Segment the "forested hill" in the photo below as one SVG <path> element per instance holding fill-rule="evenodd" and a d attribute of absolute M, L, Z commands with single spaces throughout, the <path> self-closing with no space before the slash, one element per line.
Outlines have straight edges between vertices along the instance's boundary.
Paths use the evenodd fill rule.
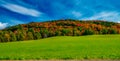
<path fill-rule="evenodd" d="M 56 36 L 77 36 L 86 35 L 101 34 L 120 34 L 120 24 L 118 23 L 104 21 L 92 20 L 94 21 L 90 20 L 92 21 L 87 21 L 73 20 L 68 19 L 64 20 L 56 20 L 44 22 L 32 22 L 28 24 L 21 24 L 7 28 L 0 31 L 0 42 L 6 42 L 17 41 L 30 40 L 34 40 L 44 38 Z"/>

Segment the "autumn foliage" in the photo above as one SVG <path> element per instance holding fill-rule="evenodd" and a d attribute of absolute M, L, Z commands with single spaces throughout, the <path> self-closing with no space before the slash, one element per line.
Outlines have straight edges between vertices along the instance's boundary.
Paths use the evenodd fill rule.
<path fill-rule="evenodd" d="M 103 21 L 94 20 L 92 21 L 85 21 L 75 20 L 68 19 L 64 20 L 56 20 L 44 22 L 32 22 L 28 24 L 21 24 L 7 28 L 0 31 L 0 42 L 6 42 L 17 41 L 30 40 L 34 40 L 44 38 L 55 36 L 79 36 L 86 35 L 101 34 L 120 34 L 120 24 L 118 23 Z"/>

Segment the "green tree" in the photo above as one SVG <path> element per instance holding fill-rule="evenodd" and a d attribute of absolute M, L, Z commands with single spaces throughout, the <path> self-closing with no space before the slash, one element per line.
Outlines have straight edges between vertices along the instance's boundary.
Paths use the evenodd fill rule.
<path fill-rule="evenodd" d="M 18 30 L 16 35 L 17 41 L 23 41 L 25 36 L 24 35 L 20 30 Z"/>
<path fill-rule="evenodd" d="M 78 30 L 81 32 L 83 29 L 83 27 L 78 27 Z"/>
<path fill-rule="evenodd" d="M 94 33 L 95 32 L 91 29 L 85 29 L 82 35 L 93 35 Z"/>
<path fill-rule="evenodd" d="M 10 42 L 10 34 L 6 33 L 5 35 L 4 33 L 5 40 L 6 42 Z"/>
<path fill-rule="evenodd" d="M 19 30 L 23 30 L 22 24 L 21 26 L 19 23 L 18 28 Z"/>
<path fill-rule="evenodd" d="M 5 42 L 4 32 L 0 32 L 0 42 Z"/>
<path fill-rule="evenodd" d="M 60 36 L 61 34 L 62 33 L 58 30 L 56 31 L 55 32 L 55 36 Z"/>
<path fill-rule="evenodd" d="M 77 31 L 76 33 L 77 29 L 73 28 L 73 36 L 77 36 Z"/>
<path fill-rule="evenodd" d="M 48 37 L 49 36 L 50 37 L 55 36 L 55 32 L 53 31 L 49 31 Z"/>
<path fill-rule="evenodd" d="M 108 34 L 108 29 L 102 29 L 100 32 L 103 34 Z"/>
<path fill-rule="evenodd" d="M 28 32 L 32 32 L 33 36 L 35 35 L 35 32 L 33 28 L 29 28 L 28 31 Z"/>
<path fill-rule="evenodd" d="M 33 40 L 34 38 L 32 32 L 28 32 L 27 35 L 28 40 Z"/>
<path fill-rule="evenodd" d="M 2 37 L 2 35 L 0 35 L 0 42 L 3 42 Z"/>
<path fill-rule="evenodd" d="M 110 32 L 108 33 L 113 34 L 117 34 L 117 30 L 115 29 L 111 29 L 113 28 L 109 29 Z"/>
<path fill-rule="evenodd" d="M 49 31 L 47 29 L 43 29 L 41 30 L 40 31 L 40 32 L 42 36 L 42 38 L 47 38 L 49 35 Z"/>
<path fill-rule="evenodd" d="M 63 36 L 67 36 L 70 31 L 69 29 L 62 29 L 61 31 Z"/>
<path fill-rule="evenodd" d="M 10 41 L 17 41 L 16 35 L 12 32 L 10 32 Z"/>
<path fill-rule="evenodd" d="M 42 38 L 40 33 L 38 32 L 36 32 L 34 38 L 35 39 L 41 39 Z"/>

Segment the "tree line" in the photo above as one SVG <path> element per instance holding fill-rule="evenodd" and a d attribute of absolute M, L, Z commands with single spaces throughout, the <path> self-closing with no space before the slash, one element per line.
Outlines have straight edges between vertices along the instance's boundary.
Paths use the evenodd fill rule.
<path fill-rule="evenodd" d="M 49 37 L 58 36 L 79 36 L 86 35 L 101 34 L 120 34 L 120 24 L 111 22 L 97 21 L 82 21 L 66 20 L 61 20 L 57 21 L 43 22 L 38 23 L 37 21 L 36 23 L 34 22 L 27 24 L 22 24 L 7 28 L 0 31 L 0 42 L 7 42 L 18 41 L 31 40 L 35 40 Z"/>

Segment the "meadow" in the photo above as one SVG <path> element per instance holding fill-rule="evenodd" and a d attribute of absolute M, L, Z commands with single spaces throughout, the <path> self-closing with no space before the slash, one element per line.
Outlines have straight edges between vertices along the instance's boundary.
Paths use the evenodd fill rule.
<path fill-rule="evenodd" d="M 53 60 L 51 59 L 56 60 L 61 59 L 65 60 L 70 59 L 75 59 L 79 60 L 84 59 L 120 59 L 120 35 L 90 35 L 86 36 L 61 36 L 46 38 L 37 40 L 25 41 L 14 42 L 0 43 L 0 60 L 27 60 L 31 59 L 44 60 L 42 59 L 47 60 Z"/>

